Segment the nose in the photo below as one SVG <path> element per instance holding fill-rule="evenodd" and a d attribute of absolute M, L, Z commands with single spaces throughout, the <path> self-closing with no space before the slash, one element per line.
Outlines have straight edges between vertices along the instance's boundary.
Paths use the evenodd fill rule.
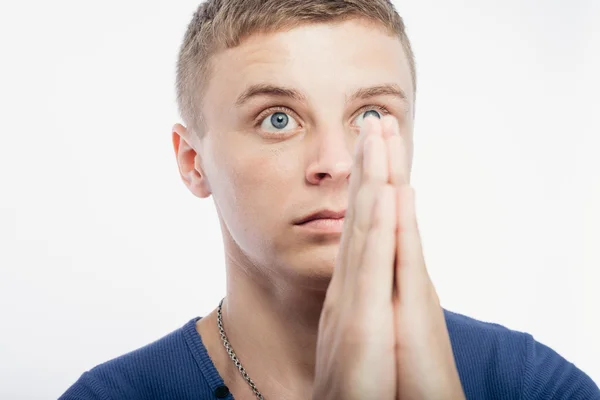
<path fill-rule="evenodd" d="M 357 136 L 355 133 L 350 133 L 343 129 L 334 132 L 330 131 L 322 133 L 318 133 L 314 135 L 314 140 L 309 151 L 314 155 L 310 158 L 311 162 L 306 172 L 306 178 L 308 182 L 314 185 L 320 185 L 327 184 L 334 185 L 345 184 L 349 179 L 353 162 L 353 154 L 352 150 Z"/>

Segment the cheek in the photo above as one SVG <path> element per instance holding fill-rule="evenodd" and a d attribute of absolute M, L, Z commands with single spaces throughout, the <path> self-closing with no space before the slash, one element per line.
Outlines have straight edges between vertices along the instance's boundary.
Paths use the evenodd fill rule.
<path fill-rule="evenodd" d="M 298 166 L 293 164 L 294 157 L 286 156 L 273 152 L 260 152 L 257 154 L 233 157 L 228 162 L 224 163 L 221 176 L 221 182 L 225 185 L 223 193 L 226 198 L 220 199 L 229 203 L 230 212 L 248 223 L 263 225 L 277 224 L 280 214 L 289 202 L 288 197 L 294 193 L 293 187 L 298 178 L 296 169 Z"/>
<path fill-rule="evenodd" d="M 231 183 L 232 189 L 236 192 L 238 196 L 244 196 L 244 202 L 252 202 L 255 198 L 259 197 L 269 183 L 273 179 L 271 175 L 273 174 L 270 161 L 262 158 L 254 158 L 238 159 L 233 161 L 230 165 L 229 176 Z M 261 200 L 257 198 L 257 203 Z"/>

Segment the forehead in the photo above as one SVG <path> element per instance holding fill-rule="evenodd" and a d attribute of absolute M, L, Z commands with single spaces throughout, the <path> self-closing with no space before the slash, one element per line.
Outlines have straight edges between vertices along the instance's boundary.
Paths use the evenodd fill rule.
<path fill-rule="evenodd" d="M 329 99 L 333 101 L 360 87 L 394 83 L 402 89 L 412 104 L 413 90 L 409 63 L 399 37 L 390 35 L 383 27 L 369 21 L 353 19 L 344 22 L 309 24 L 278 32 L 251 35 L 238 46 L 221 52 L 213 56 L 210 80 L 205 95 L 210 100 L 206 103 L 221 107 L 230 107 L 243 90 L 252 84 L 270 84 L 296 88 L 310 98 Z"/>

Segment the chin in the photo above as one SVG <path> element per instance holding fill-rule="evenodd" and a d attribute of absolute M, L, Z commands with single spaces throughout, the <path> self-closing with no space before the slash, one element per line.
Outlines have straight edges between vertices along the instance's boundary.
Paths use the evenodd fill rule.
<path fill-rule="evenodd" d="M 288 260 L 288 265 L 292 266 L 296 273 L 300 275 L 326 277 L 330 278 L 333 273 L 339 249 L 339 243 L 337 244 L 315 245 L 306 245 L 301 249 L 294 249 Z"/>

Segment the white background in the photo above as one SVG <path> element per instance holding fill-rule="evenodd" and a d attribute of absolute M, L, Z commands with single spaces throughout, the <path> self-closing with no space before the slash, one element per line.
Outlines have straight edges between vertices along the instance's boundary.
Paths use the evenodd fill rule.
<path fill-rule="evenodd" d="M 222 245 L 213 202 L 194 198 L 180 181 L 171 144 L 171 127 L 178 119 L 174 87 L 176 54 L 197 1 L 57 1 L 1 2 L 0 11 L 0 396 L 3 400 L 58 398 L 86 369 L 151 342 L 214 308 L 225 291 Z M 445 308 L 530 333 L 562 354 L 600 383 L 600 167 L 600 77 L 599 0 L 483 1 L 408 0 L 395 2 L 406 22 L 417 58 L 418 80 L 414 174 L 418 212 L 429 269 Z"/>

